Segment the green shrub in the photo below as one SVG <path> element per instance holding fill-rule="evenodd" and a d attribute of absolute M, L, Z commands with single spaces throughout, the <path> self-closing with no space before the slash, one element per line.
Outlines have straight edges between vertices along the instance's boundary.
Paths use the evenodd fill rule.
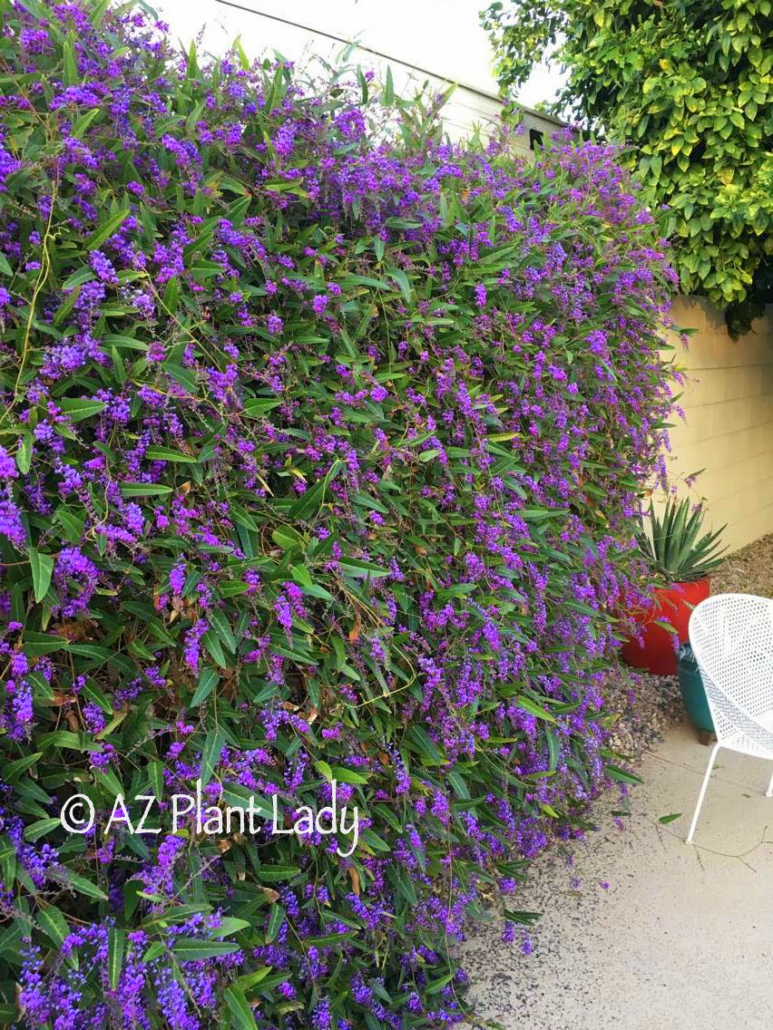
<path fill-rule="evenodd" d="M 136 9 L 1 2 L 0 270 L 3 335 L 0 374 L 3 710 L 2 977 L 6 1019 L 20 1026 L 66 1030 L 99 1027 L 437 1027 L 460 1018 L 463 976 L 447 955 L 486 883 L 511 893 L 526 861 L 554 837 L 572 834 L 579 811 L 610 775 L 600 686 L 617 638 L 613 605 L 627 588 L 640 481 L 657 469 L 669 396 L 656 333 L 671 278 L 659 243 L 608 149 L 560 143 L 533 168 L 516 164 L 503 144 L 444 145 L 435 119 L 350 72 L 310 89 L 285 65 L 249 67 L 238 52 L 210 67 L 177 57 Z M 358 806 L 359 833 L 280 835 L 262 818 L 278 805 L 278 827 L 330 802 L 335 780 L 339 805 Z M 199 781 L 204 806 L 257 804 L 257 831 L 173 822 L 172 795 L 194 795 Z M 94 830 L 65 833 L 59 814 L 79 795 L 68 821 L 95 813 Z M 133 828 L 149 804 L 144 833 Z"/>
<path fill-rule="evenodd" d="M 673 262 L 679 274 L 682 293 L 704 295 L 724 309 L 731 334 L 745 333 L 773 299 L 773 10 L 770 0 L 713 0 L 640 3 L 605 0 L 592 4 L 582 0 L 493 0 L 481 15 L 497 53 L 497 71 L 502 90 L 517 90 L 546 54 L 569 73 L 557 106 L 625 147 L 622 160 L 643 182 L 649 203 L 673 244 Z"/>

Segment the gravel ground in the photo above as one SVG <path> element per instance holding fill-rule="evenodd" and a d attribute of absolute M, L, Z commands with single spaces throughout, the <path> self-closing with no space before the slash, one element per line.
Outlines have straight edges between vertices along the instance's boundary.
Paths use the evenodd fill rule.
<path fill-rule="evenodd" d="M 464 1030 L 650 1030 L 772 1030 L 773 1000 L 770 989 L 771 945 L 770 914 L 773 903 L 773 850 L 770 846 L 771 801 L 763 796 L 770 771 L 765 762 L 739 755 L 719 764 L 698 829 L 697 848 L 683 843 L 705 767 L 707 752 L 685 725 L 670 727 L 657 751 L 646 754 L 641 769 L 644 784 L 631 790 L 631 813 L 622 824 L 614 819 L 621 800 L 612 790 L 594 804 L 592 816 L 596 830 L 566 846 L 558 844 L 541 854 L 507 907 L 543 914 L 528 931 L 531 954 L 521 953 L 527 937 L 519 927 L 514 945 L 503 940 L 505 916 L 500 904 L 492 909 L 490 921 L 475 925 L 459 955 L 471 981 L 470 1002 L 479 1017 Z M 679 814 L 674 823 L 662 824 L 661 818 Z"/>
<path fill-rule="evenodd" d="M 620 960 L 620 942 L 606 931 L 596 910 L 606 905 L 609 871 L 626 860 L 626 854 L 636 852 L 630 869 L 621 874 L 612 890 L 641 881 L 643 861 L 651 865 L 661 854 L 647 838 L 644 859 L 636 850 L 637 833 L 662 834 L 651 814 L 644 811 L 652 764 L 659 761 L 657 753 L 648 755 L 644 786 L 637 789 L 634 832 L 619 839 L 620 823 L 613 817 L 621 806 L 617 791 L 609 791 L 596 801 L 589 815 L 599 830 L 584 841 L 550 848 L 535 862 L 516 908 L 548 913 L 552 907 L 556 911 L 535 927 L 539 960 L 535 967 L 515 948 L 500 941 L 504 919 L 501 900 L 493 897 L 488 922 L 472 928 L 461 958 L 473 985 L 472 1001 L 484 1021 L 473 1024 L 478 1028 L 565 1030 L 587 1025 L 576 1015 L 584 1007 L 583 992 L 593 1001 L 597 990 L 593 980 L 587 981 L 587 962 L 612 939 L 608 952 L 610 965 Z M 685 719 L 677 678 L 656 676 L 621 665 L 620 670 L 611 676 L 603 692 L 615 720 L 611 744 L 637 767 L 648 750 L 653 751 L 668 730 Z M 741 592 L 773 597 L 773 533 L 729 556 L 712 578 L 712 593 Z M 634 1030 L 665 1024 L 644 1014 L 638 1023 L 625 1011 L 625 993 L 619 1013 L 614 1007 L 600 1020 L 596 1012 L 586 1024 Z M 681 805 L 672 800 L 673 784 L 667 785 L 667 798 L 654 806 L 654 815 L 689 809 L 693 801 L 693 782 L 689 782 L 690 798 Z M 643 898 L 646 911 L 658 903 L 663 885 L 656 875 L 653 897 Z M 581 859 L 586 887 L 581 891 L 575 858 Z M 662 978 L 651 990 L 661 993 L 666 980 Z M 623 971 L 629 969 L 632 960 L 623 959 Z M 680 733 L 676 728 L 669 733 L 669 741 Z M 690 868 L 689 884 L 697 874 Z M 670 968 L 665 959 L 663 978 Z M 667 759 L 662 767 L 672 771 Z M 723 1019 L 722 1028 L 731 1025 Z"/>
<path fill-rule="evenodd" d="M 659 676 L 633 670 L 622 666 L 619 675 L 611 676 L 604 691 L 609 709 L 617 716 L 611 743 L 618 750 L 638 762 L 645 751 L 661 740 L 665 729 L 685 718 L 677 678 Z M 773 597 L 773 534 L 770 534 L 730 555 L 712 577 L 712 594 L 739 592 Z"/>
<path fill-rule="evenodd" d="M 677 676 L 659 676 L 621 666 L 619 676 L 611 676 L 603 692 L 607 703 L 607 707 L 616 717 L 610 743 L 618 751 L 636 763 L 640 761 L 645 751 L 650 749 L 662 739 L 663 733 L 669 726 L 683 719 L 684 711 Z"/>
<path fill-rule="evenodd" d="M 747 546 L 729 556 L 721 567 L 712 577 L 712 594 L 738 592 L 773 597 L 773 534 L 770 534 Z"/>

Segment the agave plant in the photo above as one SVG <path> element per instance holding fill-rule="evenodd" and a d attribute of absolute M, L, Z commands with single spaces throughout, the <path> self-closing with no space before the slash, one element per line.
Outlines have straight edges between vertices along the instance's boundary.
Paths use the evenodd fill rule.
<path fill-rule="evenodd" d="M 649 509 L 651 536 L 642 527 L 637 534 L 638 546 L 653 569 L 671 583 L 692 581 L 704 578 L 720 564 L 726 549 L 720 546 L 720 539 L 725 526 L 714 532 L 701 533 L 703 526 L 704 512 L 701 504 L 692 509 L 689 499 L 679 501 L 670 497 L 661 516 L 657 514 L 651 502 Z"/>

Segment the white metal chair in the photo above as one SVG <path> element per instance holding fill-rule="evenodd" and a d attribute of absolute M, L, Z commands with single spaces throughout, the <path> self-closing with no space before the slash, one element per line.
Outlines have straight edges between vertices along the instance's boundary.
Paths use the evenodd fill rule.
<path fill-rule="evenodd" d="M 773 761 L 773 600 L 752 595 L 725 594 L 707 598 L 695 607 L 689 622 L 689 637 L 698 664 L 718 739 L 711 752 L 686 842 L 692 841 L 716 756 L 721 747 Z M 773 798 L 773 776 L 765 794 Z"/>

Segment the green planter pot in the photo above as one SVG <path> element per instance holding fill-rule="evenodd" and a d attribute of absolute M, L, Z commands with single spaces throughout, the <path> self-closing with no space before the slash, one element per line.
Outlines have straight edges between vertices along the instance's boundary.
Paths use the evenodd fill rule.
<path fill-rule="evenodd" d="M 715 730 L 697 662 L 689 645 L 684 645 L 680 648 L 677 666 L 678 679 L 683 700 L 689 718 L 698 731 L 714 734 Z"/>

